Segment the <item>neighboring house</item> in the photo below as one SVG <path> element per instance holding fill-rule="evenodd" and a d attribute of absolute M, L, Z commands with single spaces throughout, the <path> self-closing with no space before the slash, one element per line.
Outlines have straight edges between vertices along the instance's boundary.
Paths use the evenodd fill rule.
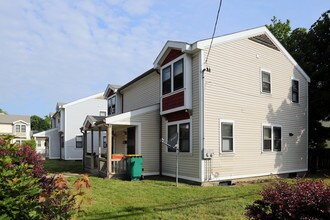
<path fill-rule="evenodd" d="M 16 115 L 10 115 L 0 114 L 0 135 L 5 134 L 15 135 L 14 140 L 13 138 L 12 143 L 22 144 L 23 141 L 32 139 L 31 138 L 31 131 L 30 120 L 30 116 Z"/>
<path fill-rule="evenodd" d="M 200 182 L 221 181 L 278 174 L 297 173 L 307 171 L 308 159 L 308 86 L 310 80 L 307 75 L 265 26 L 214 38 L 211 50 L 209 50 L 211 39 L 203 40 L 190 44 L 183 42 L 168 41 L 155 60 L 153 68 L 117 90 L 109 88 L 105 92 L 105 98 L 117 100 L 108 105 L 108 118 L 86 118 L 83 129 L 86 134 L 92 129 L 101 132 L 105 131 L 108 150 L 106 158 L 99 154 L 97 164 L 86 154 L 84 165 L 87 169 L 97 168 L 90 165 L 95 163 L 100 173 L 110 177 L 123 172 L 125 168 L 123 160 L 117 158 L 117 154 L 141 154 L 143 158 L 143 175 L 159 175 L 175 176 L 176 168 L 176 153 L 159 143 L 161 138 L 168 140 L 178 134 L 179 158 L 179 178 Z M 96 151 L 100 151 L 102 139 L 99 134 L 98 143 Z"/>
<path fill-rule="evenodd" d="M 45 148 L 46 158 L 52 159 L 75 160 L 82 160 L 83 150 L 82 148 L 83 144 L 83 140 L 81 130 L 80 131 L 81 124 L 87 115 L 106 115 L 107 107 L 107 101 L 103 97 L 103 92 L 98 94 L 84 98 L 68 103 L 57 103 L 56 108 L 56 112 L 52 115 L 51 120 L 52 128 L 48 130 L 34 134 L 33 137 L 37 140 L 37 145 Z"/>

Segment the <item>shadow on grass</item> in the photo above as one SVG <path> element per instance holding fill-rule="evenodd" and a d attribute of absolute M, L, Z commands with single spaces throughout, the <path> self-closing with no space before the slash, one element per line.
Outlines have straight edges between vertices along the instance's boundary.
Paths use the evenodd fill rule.
<path fill-rule="evenodd" d="M 58 173 L 75 173 L 79 174 L 86 173 L 86 171 L 83 171 L 82 168 L 82 161 L 73 161 L 55 160 L 46 160 L 44 164 L 44 167 L 47 173 L 57 174 Z"/>
<path fill-rule="evenodd" d="M 237 196 L 238 195 L 232 196 L 227 196 L 219 198 L 220 197 L 211 197 L 203 199 L 188 201 L 177 203 L 166 203 L 161 205 L 153 206 L 129 206 L 125 207 L 120 210 L 118 210 L 111 212 L 106 212 L 95 214 L 88 216 L 84 216 L 89 219 L 99 220 L 117 218 L 121 218 L 136 217 L 147 214 L 168 211 L 184 209 L 194 207 L 199 205 L 203 205 L 213 203 L 211 204 L 219 203 L 230 200 L 236 200 L 240 198 L 244 198 L 256 195 L 254 193 L 250 193 L 245 195 Z"/>

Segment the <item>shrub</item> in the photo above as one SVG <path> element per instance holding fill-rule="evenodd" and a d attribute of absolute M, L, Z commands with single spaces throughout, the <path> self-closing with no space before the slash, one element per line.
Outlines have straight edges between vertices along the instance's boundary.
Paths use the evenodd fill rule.
<path fill-rule="evenodd" d="M 38 200 L 39 195 L 42 190 L 38 182 L 39 179 L 35 178 L 31 175 L 33 171 L 31 166 L 25 163 L 17 163 L 11 155 L 11 149 L 5 148 L 0 146 L 1 150 L 0 151 L 0 215 L 6 215 L 12 219 L 29 219 L 40 218 L 36 210 L 37 210 L 39 206 Z"/>
<path fill-rule="evenodd" d="M 254 202 L 253 204 L 246 207 L 246 216 L 250 219 L 330 219 L 330 186 L 324 184 L 322 180 L 315 181 L 311 180 L 298 179 L 293 183 L 288 183 L 283 181 L 279 181 L 272 183 L 267 186 L 260 192 L 262 199 Z"/>
<path fill-rule="evenodd" d="M 73 183 L 76 190 L 69 187 L 68 182 L 62 174 L 51 177 L 45 175 L 43 167 L 43 162 L 38 154 L 29 146 L 18 146 L 14 144 L 9 144 L 10 140 L 4 140 L 0 138 L 0 219 L 8 217 L 12 219 L 69 219 L 79 214 L 81 205 L 85 195 L 84 188 L 89 189 L 90 186 L 88 176 L 84 175 Z"/>
<path fill-rule="evenodd" d="M 23 145 L 25 145 L 30 146 L 34 151 L 36 148 L 36 141 L 34 140 L 25 140 L 24 142 L 23 140 Z"/>

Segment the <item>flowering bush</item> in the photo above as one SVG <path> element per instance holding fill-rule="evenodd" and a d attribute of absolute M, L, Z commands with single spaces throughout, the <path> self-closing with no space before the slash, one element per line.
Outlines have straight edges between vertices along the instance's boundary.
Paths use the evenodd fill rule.
<path fill-rule="evenodd" d="M 256 201 L 251 205 L 247 206 L 246 211 L 247 209 L 246 216 L 250 219 L 320 219 L 330 219 L 330 186 L 324 184 L 322 180 L 315 181 L 311 180 L 298 179 L 293 183 L 289 183 L 282 181 L 272 183 L 265 187 L 261 192 L 262 199 Z"/>
<path fill-rule="evenodd" d="M 35 152 L 30 146 L 18 146 L 14 144 L 8 144 L 11 142 L 0 138 L 0 219 L 7 216 L 12 219 L 69 219 L 73 216 L 79 214 L 81 205 L 84 197 L 84 188 L 90 189 L 89 179 L 87 175 L 83 175 L 74 182 L 75 191 L 69 187 L 68 182 L 62 174 L 51 177 L 46 175 L 40 155 Z"/>

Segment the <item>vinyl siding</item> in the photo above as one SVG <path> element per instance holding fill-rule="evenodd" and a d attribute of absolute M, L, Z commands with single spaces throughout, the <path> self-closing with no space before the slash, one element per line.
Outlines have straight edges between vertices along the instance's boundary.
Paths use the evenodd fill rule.
<path fill-rule="evenodd" d="M 159 109 L 153 111 L 145 113 L 140 115 L 134 116 L 120 120 L 120 126 L 124 125 L 122 126 L 129 125 L 136 126 L 136 144 L 143 158 L 143 164 L 144 174 L 153 173 L 159 173 L 159 148 L 160 144 L 159 129 L 160 125 L 159 124 Z M 137 134 L 139 134 L 139 130 L 137 129 L 141 129 L 141 146 L 138 146 L 139 142 L 139 137 Z M 118 139 L 116 137 L 116 141 L 121 139 L 119 136 Z M 139 151 L 137 149 L 137 154 Z"/>
<path fill-rule="evenodd" d="M 192 58 L 192 108 L 193 113 L 191 117 L 192 123 L 192 153 L 180 153 L 179 158 L 179 175 L 181 178 L 193 180 L 198 181 L 200 178 L 200 154 L 199 137 L 200 139 L 199 130 L 199 77 L 199 66 L 200 55 L 199 53 L 195 53 Z M 163 157 L 162 162 L 162 171 L 164 175 L 169 175 L 174 176 L 176 171 L 176 154 L 172 152 L 167 152 L 167 148 L 163 145 L 162 152 Z M 167 122 L 163 116 L 162 123 L 162 136 L 165 140 L 166 138 Z"/>
<path fill-rule="evenodd" d="M 159 79 L 159 75 L 157 72 L 153 72 L 147 76 L 131 85 L 123 90 L 122 92 L 123 96 L 123 112 L 127 112 L 160 103 L 159 102 L 160 94 L 159 84 L 160 85 Z"/>
<path fill-rule="evenodd" d="M 10 124 L 0 124 L 0 134 L 12 134 L 14 133 L 13 128 L 14 127 Z"/>
<path fill-rule="evenodd" d="M 280 52 L 247 39 L 243 39 L 218 45 L 214 45 L 210 54 L 208 64 L 212 72 L 205 72 L 205 149 L 212 149 L 216 152 L 212 160 L 212 166 L 204 168 L 211 173 L 213 179 L 238 176 L 253 176 L 261 174 L 282 173 L 298 170 L 307 170 L 307 102 L 308 84 L 305 78 L 300 74 L 292 63 Z M 282 126 L 282 152 L 262 152 L 262 123 L 270 123 Z M 219 123 L 220 119 L 234 120 L 234 141 L 235 145 L 234 154 L 220 154 L 220 146 Z M 261 80 L 260 69 L 271 71 L 272 89 L 272 94 L 261 94 Z M 291 77 L 299 78 L 300 94 L 300 104 L 291 103 Z M 289 133 L 293 133 L 294 137 L 289 137 Z M 206 57 L 208 47 L 204 51 Z"/>
<path fill-rule="evenodd" d="M 65 121 L 62 122 L 65 126 L 64 144 L 65 146 L 63 150 L 65 149 L 65 160 L 73 160 L 82 159 L 83 153 L 83 148 L 76 148 L 76 135 L 82 135 L 80 130 L 87 115 L 97 115 L 98 117 L 100 111 L 105 111 L 107 104 L 107 100 L 93 98 L 65 107 Z M 96 154 L 98 154 L 98 142 L 99 144 L 98 135 L 98 131 L 96 128 L 93 133 L 94 137 L 93 142 L 93 149 Z M 87 135 L 87 152 L 91 152 L 91 131 Z M 104 131 L 101 136 L 101 147 L 103 142 L 102 136 L 106 134 Z M 102 152 L 106 152 L 106 148 L 102 148 Z"/>

